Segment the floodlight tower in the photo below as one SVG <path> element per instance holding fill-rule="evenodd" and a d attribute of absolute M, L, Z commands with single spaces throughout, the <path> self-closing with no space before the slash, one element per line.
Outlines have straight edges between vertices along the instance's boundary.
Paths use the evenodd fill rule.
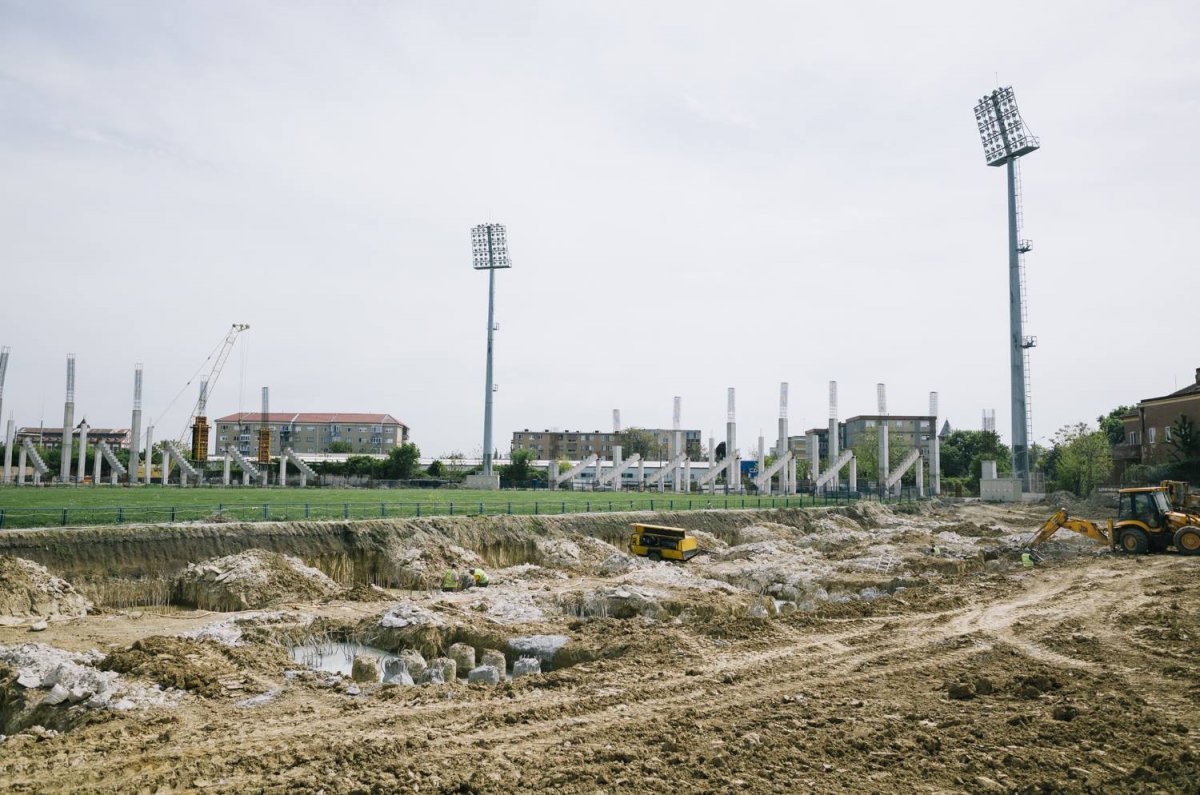
<path fill-rule="evenodd" d="M 482 477 L 473 485 L 484 488 L 499 488 L 499 479 L 492 472 L 492 421 L 494 384 L 493 375 L 495 271 L 511 267 L 507 247 L 505 226 L 497 223 L 488 223 L 475 226 L 472 230 L 473 267 L 477 270 L 487 270 L 489 274 L 489 285 L 484 429 Z"/>
<path fill-rule="evenodd" d="M 974 110 L 987 164 L 995 167 L 1006 166 L 1008 197 L 1008 233 L 1010 306 L 1010 356 L 1011 380 L 1012 448 L 1014 476 L 1022 480 L 1022 491 L 1030 491 L 1029 439 L 1031 420 L 1027 373 L 1029 349 L 1036 345 L 1036 337 L 1023 335 L 1026 316 L 1023 255 L 1031 249 L 1030 241 L 1020 239 L 1020 208 L 1018 159 L 1040 147 L 1039 140 L 1027 129 L 1020 116 L 1012 87 L 999 88 L 981 98 Z"/>

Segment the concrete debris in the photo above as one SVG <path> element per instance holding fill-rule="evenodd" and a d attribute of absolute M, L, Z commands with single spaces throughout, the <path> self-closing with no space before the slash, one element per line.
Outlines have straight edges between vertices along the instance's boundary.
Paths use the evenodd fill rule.
<path fill-rule="evenodd" d="M 0 619 L 20 619 L 30 617 L 52 618 L 82 616 L 92 609 L 92 603 L 79 594 L 70 583 L 49 573 L 46 568 L 35 562 L 3 554 L 0 558 Z"/>
<path fill-rule="evenodd" d="M 235 707 L 246 708 L 251 708 L 261 706 L 276 700 L 283 691 L 279 688 L 275 688 L 267 691 L 261 694 L 244 699 L 235 703 Z"/>
<path fill-rule="evenodd" d="M 470 670 L 467 676 L 468 683 L 482 683 L 490 685 L 495 685 L 500 683 L 503 678 L 500 672 L 496 667 L 489 665 L 481 665 Z"/>
<path fill-rule="evenodd" d="M 513 680 L 524 676 L 536 674 L 541 674 L 541 660 L 534 657 L 523 657 L 516 660 L 513 664 Z"/>
<path fill-rule="evenodd" d="M 422 683 L 437 684 L 453 683 L 456 679 L 457 673 L 457 668 L 454 660 L 442 657 L 431 660 L 428 665 L 420 680 Z"/>
<path fill-rule="evenodd" d="M 353 681 L 363 683 L 371 683 L 380 681 L 380 672 L 379 661 L 377 657 L 370 655 L 359 655 L 354 657 L 351 672 L 351 677 Z"/>
<path fill-rule="evenodd" d="M 493 649 L 485 649 L 481 656 L 480 664 L 486 666 L 492 666 L 503 672 L 507 670 L 507 663 L 505 655 L 500 651 Z"/>
<path fill-rule="evenodd" d="M 442 617 L 430 610 L 413 604 L 405 602 L 393 606 L 379 621 L 380 626 L 391 628 L 428 627 L 446 627 L 446 622 Z"/>
<path fill-rule="evenodd" d="M 14 646 L 0 646 L 0 672 L 6 669 L 15 675 L 6 688 L 0 675 L 0 702 L 6 705 L 2 713 L 4 720 L 0 730 L 10 734 L 23 728 L 35 709 L 44 704 L 51 706 L 80 704 L 89 709 L 127 710 L 155 706 L 174 706 L 182 696 L 176 692 L 165 692 L 157 686 L 136 683 L 115 672 L 99 670 L 95 665 L 105 656 L 94 650 L 85 653 L 69 652 L 40 643 L 25 643 Z"/>
<path fill-rule="evenodd" d="M 521 637 L 513 638 L 508 641 L 507 650 L 516 655 L 527 657 L 534 657 L 543 663 L 551 664 L 555 656 L 568 642 L 569 638 L 563 635 L 532 635 Z"/>
<path fill-rule="evenodd" d="M 49 626 L 47 620 L 43 619 L 37 621 L 30 625 L 30 632 L 41 632 L 46 630 Z"/>
<path fill-rule="evenodd" d="M 450 646 L 447 653 L 448 657 L 455 662 L 458 671 L 464 672 L 468 672 L 476 667 L 476 651 L 474 647 L 465 643 L 455 643 Z"/>
<path fill-rule="evenodd" d="M 403 664 L 405 669 L 414 679 L 419 677 L 424 674 L 428 666 L 424 658 L 419 651 L 412 649 L 403 649 L 397 657 Z"/>
<path fill-rule="evenodd" d="M 384 665 L 383 678 L 383 682 L 386 683 L 409 686 L 414 684 L 414 676 L 406 666 L 404 660 L 399 658 L 395 658 L 387 661 Z M 422 668 L 424 667 L 422 660 Z"/>

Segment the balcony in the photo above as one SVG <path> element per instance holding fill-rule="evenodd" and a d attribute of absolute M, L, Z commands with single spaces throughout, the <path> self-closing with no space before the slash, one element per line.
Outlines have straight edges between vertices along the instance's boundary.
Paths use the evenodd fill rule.
<path fill-rule="evenodd" d="M 1122 443 L 1111 446 L 1111 453 L 1113 461 L 1140 462 L 1142 457 L 1141 447 L 1139 444 L 1125 443 Z"/>

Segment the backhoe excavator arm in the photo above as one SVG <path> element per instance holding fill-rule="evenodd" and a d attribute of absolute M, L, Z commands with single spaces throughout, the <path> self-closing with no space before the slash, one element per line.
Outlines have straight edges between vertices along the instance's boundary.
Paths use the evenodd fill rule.
<path fill-rule="evenodd" d="M 1028 548 L 1034 548 L 1049 539 L 1060 529 L 1066 529 L 1086 536 L 1099 543 L 1110 544 L 1108 529 L 1091 520 L 1070 518 L 1065 508 L 1060 510 L 1047 520 L 1037 532 L 1023 545 Z"/>

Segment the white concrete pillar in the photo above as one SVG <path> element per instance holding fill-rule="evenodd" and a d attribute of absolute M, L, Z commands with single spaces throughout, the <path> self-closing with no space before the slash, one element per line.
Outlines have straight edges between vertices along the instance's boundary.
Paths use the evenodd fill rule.
<path fill-rule="evenodd" d="M 168 485 L 170 468 L 170 459 L 168 449 L 164 444 L 161 453 L 161 485 L 164 486 Z M 186 482 L 186 479 L 181 477 L 181 481 Z"/>
<path fill-rule="evenodd" d="M 145 461 L 144 467 L 145 467 L 143 480 L 144 484 L 151 485 L 151 478 L 153 459 L 153 448 L 154 426 L 147 426 L 144 461 Z M 136 478 L 136 472 L 134 477 Z"/>
<path fill-rule="evenodd" d="M 223 485 L 227 487 L 231 485 L 231 455 L 227 449 L 224 455 L 223 477 L 222 480 Z"/>
<path fill-rule="evenodd" d="M 287 483 L 286 476 L 287 455 L 281 451 L 279 465 L 279 485 L 282 487 L 286 487 Z"/>
<path fill-rule="evenodd" d="M 940 441 L 935 427 L 931 442 L 932 449 L 930 467 L 930 491 L 932 496 L 937 496 L 941 494 L 940 483 Z"/>
<path fill-rule="evenodd" d="M 639 492 L 644 490 L 645 479 L 644 468 L 644 459 L 639 459 L 637 466 L 637 483 Z"/>
<path fill-rule="evenodd" d="M 924 478 L 925 474 L 924 469 L 924 456 L 918 456 L 915 464 L 916 486 L 918 497 L 923 497 L 925 492 L 924 485 Z"/>
<path fill-rule="evenodd" d="M 880 419 L 878 439 L 878 487 L 882 490 L 885 485 L 890 474 L 890 445 L 888 421 L 886 417 Z"/>
<path fill-rule="evenodd" d="M 615 443 L 612 447 L 612 453 L 613 469 L 614 473 L 619 470 L 622 464 L 622 446 Z M 613 491 L 619 491 L 621 486 L 620 477 L 614 475 L 612 486 Z"/>
<path fill-rule="evenodd" d="M 12 482 L 12 463 L 13 445 L 15 441 L 15 423 L 13 419 L 9 419 L 7 422 L 5 438 L 5 449 L 2 483 L 7 484 Z"/>
<path fill-rule="evenodd" d="M 86 455 L 88 426 L 85 422 L 80 424 L 77 476 L 77 482 L 83 484 L 86 474 Z"/>
<path fill-rule="evenodd" d="M 857 492 L 857 461 L 856 456 L 852 456 L 849 463 L 849 492 Z"/>
<path fill-rule="evenodd" d="M 828 440 L 827 469 L 832 467 L 834 463 L 840 454 L 840 444 L 838 436 L 838 422 L 836 418 L 830 418 L 828 429 Z M 840 485 L 840 473 L 835 473 L 830 481 L 830 485 L 835 491 Z"/>
<path fill-rule="evenodd" d="M 794 458 L 789 462 L 787 469 L 789 470 L 788 479 L 788 489 L 786 493 L 788 495 L 794 495 L 798 492 L 797 479 L 798 471 L 797 462 Z"/>
<path fill-rule="evenodd" d="M 685 491 L 689 493 L 691 492 L 691 484 L 692 480 L 691 475 L 691 462 L 689 457 L 684 462 L 684 476 L 683 480 Z"/>
<path fill-rule="evenodd" d="M 557 488 L 557 480 L 560 473 L 559 465 L 557 460 L 551 460 L 548 467 L 549 473 L 549 478 L 548 487 L 552 490 Z"/>
<path fill-rule="evenodd" d="M 807 436 L 807 444 L 810 468 L 809 479 L 815 482 L 820 473 L 819 435 L 814 432 L 810 432 Z"/>
<path fill-rule="evenodd" d="M 765 441 L 764 436 L 760 434 L 758 438 L 757 463 L 759 478 L 766 471 L 765 458 Z M 770 481 L 766 482 L 766 490 L 769 495 L 771 491 Z"/>
<path fill-rule="evenodd" d="M 101 473 L 101 469 L 102 453 L 98 446 L 96 446 L 94 458 L 93 473 L 93 485 L 98 486 L 100 481 Z"/>
<path fill-rule="evenodd" d="M 19 487 L 25 485 L 25 477 L 27 457 L 26 447 L 22 446 L 19 451 L 18 463 L 17 480 L 16 482 Z"/>

